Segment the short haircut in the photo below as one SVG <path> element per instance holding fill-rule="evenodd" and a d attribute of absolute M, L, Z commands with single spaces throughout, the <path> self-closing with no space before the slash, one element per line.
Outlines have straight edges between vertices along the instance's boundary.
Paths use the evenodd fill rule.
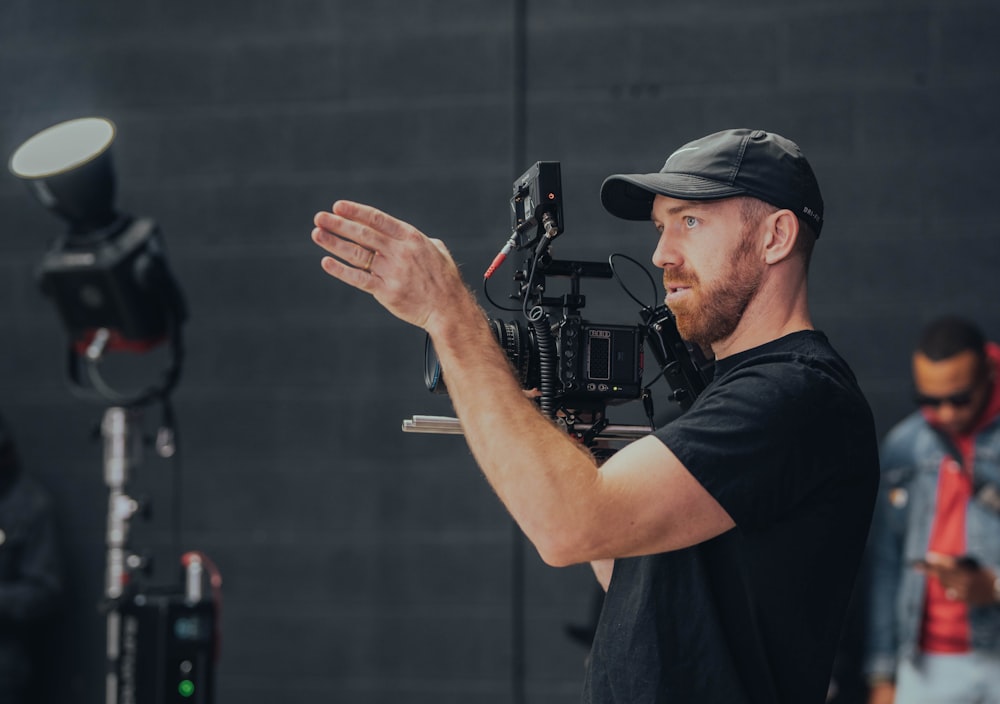
<path fill-rule="evenodd" d="M 739 200 L 741 215 L 745 226 L 754 226 L 766 217 L 780 209 L 780 208 L 764 201 L 751 196 L 737 196 Z M 817 237 L 812 227 L 800 217 L 795 216 L 799 223 L 799 234 L 793 251 L 803 258 L 807 270 L 810 264 L 813 250 Z"/>
<path fill-rule="evenodd" d="M 985 358 L 986 339 L 980 328 L 970 321 L 958 316 L 951 315 L 938 318 L 926 325 L 918 340 L 917 351 L 932 361 L 942 361 L 966 351 L 973 351 L 979 359 Z"/>

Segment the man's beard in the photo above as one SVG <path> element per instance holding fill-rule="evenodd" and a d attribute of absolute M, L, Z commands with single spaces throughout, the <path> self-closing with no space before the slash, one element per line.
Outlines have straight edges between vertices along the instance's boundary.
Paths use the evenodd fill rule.
<path fill-rule="evenodd" d="M 729 337 L 736 329 L 746 309 L 758 291 L 764 270 L 753 253 L 755 241 L 746 232 L 730 258 L 729 270 L 714 287 L 697 290 L 699 280 L 696 274 L 682 269 L 671 273 L 669 280 L 671 286 L 692 286 L 690 300 L 683 300 L 670 307 L 680 334 L 683 339 L 696 344 L 705 352 L 709 351 L 712 344 Z"/>

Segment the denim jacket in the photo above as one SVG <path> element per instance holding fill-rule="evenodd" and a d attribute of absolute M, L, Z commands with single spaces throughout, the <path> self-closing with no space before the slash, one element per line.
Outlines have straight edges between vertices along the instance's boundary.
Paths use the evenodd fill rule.
<path fill-rule="evenodd" d="M 918 654 L 926 578 L 911 565 L 926 554 L 936 505 L 939 470 L 947 457 L 954 461 L 955 452 L 917 410 L 895 426 L 885 438 L 881 452 L 881 482 L 869 545 L 870 570 L 866 671 L 869 677 L 894 678 L 898 658 L 912 658 Z M 966 520 L 966 553 L 978 560 L 981 565 L 1000 576 L 1000 511 L 975 498 L 968 504 Z M 976 435 L 973 472 L 975 487 L 1000 488 L 1000 418 L 996 417 Z M 971 646 L 974 650 L 1000 653 L 1000 606 L 969 607 Z"/>

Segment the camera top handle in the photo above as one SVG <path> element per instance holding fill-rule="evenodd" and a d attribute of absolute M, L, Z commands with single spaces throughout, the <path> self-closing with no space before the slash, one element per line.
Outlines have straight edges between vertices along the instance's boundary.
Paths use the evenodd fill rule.
<path fill-rule="evenodd" d="M 586 299 L 580 292 L 580 278 L 596 278 L 611 279 L 614 275 L 611 265 L 605 262 L 566 260 L 554 260 L 547 251 L 540 254 L 533 268 L 533 272 L 529 272 L 532 263 L 527 261 L 526 268 L 516 276 L 525 282 L 531 276 L 531 284 L 524 283 L 521 298 L 528 298 L 534 292 L 538 297 L 533 304 L 548 309 L 562 308 L 564 315 L 574 314 L 585 307 Z M 570 292 L 557 298 L 548 298 L 544 296 L 546 276 L 565 277 L 570 279 Z"/>
<path fill-rule="evenodd" d="M 687 410 L 712 378 L 712 362 L 706 359 L 698 347 L 685 342 L 678 332 L 673 314 L 667 307 L 661 306 L 654 309 L 643 309 L 640 313 L 644 321 L 647 339 L 650 349 L 655 357 L 668 384 L 672 390 L 671 396 L 680 406 L 683 412 Z"/>

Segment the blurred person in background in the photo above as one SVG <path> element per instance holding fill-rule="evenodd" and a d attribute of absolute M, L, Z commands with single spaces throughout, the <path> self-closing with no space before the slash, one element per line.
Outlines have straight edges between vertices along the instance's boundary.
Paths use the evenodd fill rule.
<path fill-rule="evenodd" d="M 40 701 L 43 684 L 41 680 L 45 640 L 51 633 L 51 625 L 62 603 L 63 593 L 60 559 L 50 499 L 39 483 L 24 472 L 20 464 L 14 441 L 4 420 L 0 416 L 0 701 L 4 704 L 28 704 Z"/>
<path fill-rule="evenodd" d="M 881 451 L 882 481 L 871 538 L 866 671 L 870 687 L 869 704 L 958 703 L 1000 704 L 1000 417 L 1000 392 L 995 382 L 1000 361 L 1000 346 L 988 341 L 975 323 L 952 315 L 934 320 L 923 329 L 911 361 L 917 408 L 886 435 Z"/>

